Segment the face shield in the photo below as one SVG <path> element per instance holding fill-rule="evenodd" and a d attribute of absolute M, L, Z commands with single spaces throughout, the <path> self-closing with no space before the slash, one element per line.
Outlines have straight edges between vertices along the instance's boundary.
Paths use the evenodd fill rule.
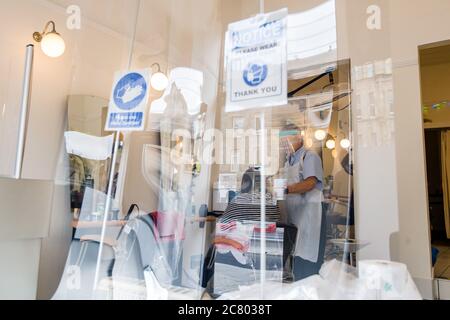
<path fill-rule="evenodd" d="M 299 149 L 295 146 L 302 143 L 303 138 L 300 131 L 296 130 L 284 130 L 280 132 L 280 148 L 284 151 L 286 155 L 290 155 L 296 152 L 297 149 Z"/>

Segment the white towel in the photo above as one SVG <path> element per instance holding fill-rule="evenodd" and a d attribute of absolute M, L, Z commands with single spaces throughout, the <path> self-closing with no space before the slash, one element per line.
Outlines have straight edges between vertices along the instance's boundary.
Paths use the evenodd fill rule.
<path fill-rule="evenodd" d="M 70 154 L 74 154 L 91 160 L 105 160 L 111 157 L 114 140 L 114 135 L 103 137 L 98 137 L 89 135 L 73 131 L 65 132 L 66 151 Z"/>

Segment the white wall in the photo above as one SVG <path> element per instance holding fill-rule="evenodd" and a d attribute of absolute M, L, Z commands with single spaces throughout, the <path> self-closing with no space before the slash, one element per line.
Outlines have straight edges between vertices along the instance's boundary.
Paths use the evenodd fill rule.
<path fill-rule="evenodd" d="M 34 300 L 36 297 L 37 287 L 38 271 L 39 257 L 41 242 L 39 239 L 28 239 L 26 240 L 0 241 L 0 251 L 2 254 L 2 262 L 0 266 L 1 277 L 0 280 L 0 299 L 5 300 Z"/>
<path fill-rule="evenodd" d="M 393 126 L 390 139 L 381 144 L 370 143 L 366 146 L 356 137 L 356 201 L 358 232 L 359 238 L 368 240 L 372 243 L 360 253 L 360 258 L 385 258 L 406 263 L 425 297 L 432 298 L 431 281 L 432 277 L 428 212 L 427 204 L 422 117 L 418 55 L 418 46 L 450 38 L 450 23 L 446 16 L 450 8 L 450 2 L 443 0 L 420 1 L 400 0 L 393 1 L 337 0 L 339 8 L 341 25 L 341 57 L 350 56 L 354 65 L 363 65 L 379 59 L 391 58 L 393 62 L 393 76 L 390 80 L 393 86 L 394 105 L 392 114 Z M 373 3 L 381 7 L 382 29 L 378 31 L 369 31 L 364 24 L 368 16 L 365 9 Z M 355 133 L 362 126 L 355 120 Z M 377 120 L 371 120 L 370 126 L 374 126 Z M 387 129 L 380 132 L 389 133 Z"/>
<path fill-rule="evenodd" d="M 398 214 L 396 173 L 395 140 L 395 129 L 391 127 L 392 121 L 389 103 L 385 97 L 386 91 L 392 89 L 393 83 L 392 74 L 385 71 L 378 75 L 371 75 L 368 71 L 375 67 L 377 63 L 386 68 L 391 55 L 390 38 L 389 9 L 384 1 L 348 0 L 337 0 L 338 44 L 338 59 L 350 58 L 352 69 L 352 104 L 354 159 L 355 163 L 355 208 L 356 230 L 357 239 L 368 246 L 358 252 L 358 259 L 375 259 L 394 260 L 390 248 L 391 236 L 399 230 Z M 380 5 L 384 14 L 383 19 L 383 29 L 379 31 L 370 31 L 366 26 L 367 15 L 366 10 L 371 3 Z"/>
<path fill-rule="evenodd" d="M 0 251 L 1 255 L 0 272 L 0 299 L 35 299 L 37 288 L 38 270 L 41 240 L 48 232 L 52 204 L 53 186 L 52 181 L 16 181 L 8 179 L 0 179 L 0 218 L 2 222 L 0 226 Z"/>
<path fill-rule="evenodd" d="M 339 58 L 350 57 L 353 65 L 354 109 L 354 123 L 356 210 L 357 236 L 359 240 L 366 241 L 370 244 L 359 253 L 359 259 L 386 259 L 405 263 L 419 286 L 424 297 L 432 299 L 431 274 L 431 263 L 428 213 L 426 197 L 420 89 L 418 63 L 418 45 L 448 38 L 450 35 L 444 12 L 448 12 L 449 2 L 436 0 L 428 1 L 395 1 L 337 0 L 338 10 L 338 43 Z M 392 59 L 393 73 L 371 77 L 361 80 L 358 76 L 359 71 L 367 72 L 378 63 L 387 59 Z M 382 30 L 369 30 L 365 24 L 369 16 L 366 11 L 370 4 L 381 7 Z M 393 88 L 393 107 L 389 107 L 390 102 L 385 96 Z M 365 91 L 374 93 L 374 101 L 370 101 L 371 97 L 363 94 Z M 362 100 L 354 98 L 362 94 Z M 375 111 L 371 111 L 372 105 Z"/>

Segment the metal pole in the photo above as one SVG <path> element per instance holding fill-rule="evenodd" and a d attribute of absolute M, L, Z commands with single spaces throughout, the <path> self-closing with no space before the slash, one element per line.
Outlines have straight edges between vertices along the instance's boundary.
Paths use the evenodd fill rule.
<path fill-rule="evenodd" d="M 264 288 L 266 280 L 266 206 L 266 175 L 265 168 L 266 146 L 265 114 L 263 110 L 260 117 L 261 139 L 260 157 L 261 167 L 261 173 L 260 171 L 261 179 L 261 216 L 260 227 L 261 231 L 260 238 L 260 295 L 261 299 L 264 299 Z M 260 0 L 259 3 L 260 10 L 260 14 L 264 14 L 264 0 Z"/>
<path fill-rule="evenodd" d="M 265 114 L 262 112 L 260 117 L 261 137 L 260 159 L 261 165 L 261 184 L 261 214 L 260 227 L 261 231 L 260 238 L 260 267 L 261 299 L 264 299 L 264 286 L 266 279 L 266 175 L 265 168 L 266 146 Z"/>
<path fill-rule="evenodd" d="M 117 154 L 120 141 L 120 136 L 121 132 L 117 131 L 115 135 L 115 141 L 114 145 L 109 178 L 107 194 L 105 207 L 103 219 L 102 228 L 96 266 L 94 281 L 93 294 L 97 288 L 99 277 L 99 273 L 104 243 L 105 234 L 106 230 L 106 225 L 109 211 L 110 211 L 112 199 L 112 190 L 114 182 L 115 168 L 117 160 Z M 130 70 L 132 61 L 135 39 L 136 41 L 137 23 L 139 14 L 140 4 L 140 0 L 138 0 L 137 3 L 134 22 L 135 22 L 132 37 L 130 43 L 130 48 L 128 60 L 128 65 L 127 69 Z"/>
<path fill-rule="evenodd" d="M 347 216 L 346 220 L 345 241 L 346 243 L 344 247 L 344 256 L 345 258 L 349 253 L 350 257 L 350 263 L 353 267 L 353 252 L 349 249 L 350 243 L 349 245 L 350 239 L 350 220 L 351 208 L 353 205 L 353 215 L 354 213 L 354 203 L 351 202 L 354 201 L 353 190 L 353 144 L 354 138 L 353 134 L 352 111 L 352 97 L 350 94 L 349 98 L 350 102 L 350 107 L 348 110 L 349 129 L 348 138 L 351 142 L 351 145 L 348 152 L 349 156 L 349 166 L 351 175 L 349 174 L 350 183 L 348 185 L 347 194 L 349 195 L 349 199 L 347 205 Z"/>
<path fill-rule="evenodd" d="M 20 179 L 22 169 L 24 152 L 26 136 L 27 128 L 29 104 L 31 93 L 32 74 L 34 53 L 34 45 L 30 44 L 26 46 L 26 53 L 24 73 L 23 81 L 22 96 L 20 115 L 19 122 L 18 143 L 16 153 L 16 159 L 14 173 L 14 179 Z"/>
<path fill-rule="evenodd" d="M 120 141 L 120 132 L 116 132 L 110 169 L 110 173 L 109 178 L 107 194 L 105 207 L 103 219 L 101 235 L 100 240 L 99 249 L 96 266 L 94 282 L 94 290 L 96 290 L 98 282 L 101 259 L 104 243 L 105 234 L 106 230 L 106 225 L 109 211 L 110 211 L 112 199 L 112 191 L 114 179 L 115 171 L 115 164 L 116 166 L 118 148 Z"/>
<path fill-rule="evenodd" d="M 262 14 L 265 12 L 265 2 L 264 0 L 260 0 L 259 3 L 259 13 Z"/>

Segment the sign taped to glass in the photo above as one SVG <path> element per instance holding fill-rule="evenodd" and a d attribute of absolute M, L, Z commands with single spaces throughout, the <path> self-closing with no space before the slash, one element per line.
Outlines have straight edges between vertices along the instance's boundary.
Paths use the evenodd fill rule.
<path fill-rule="evenodd" d="M 226 58 L 227 89 L 226 112 L 233 112 L 255 108 L 287 105 L 287 9 L 282 9 L 271 13 L 263 14 L 230 24 L 226 36 L 225 54 Z"/>
<path fill-rule="evenodd" d="M 150 73 L 148 69 L 136 71 L 122 72 L 116 72 L 108 110 L 108 114 L 105 129 L 107 131 L 142 131 L 144 128 L 144 115 L 148 101 L 149 91 L 149 83 Z"/>

